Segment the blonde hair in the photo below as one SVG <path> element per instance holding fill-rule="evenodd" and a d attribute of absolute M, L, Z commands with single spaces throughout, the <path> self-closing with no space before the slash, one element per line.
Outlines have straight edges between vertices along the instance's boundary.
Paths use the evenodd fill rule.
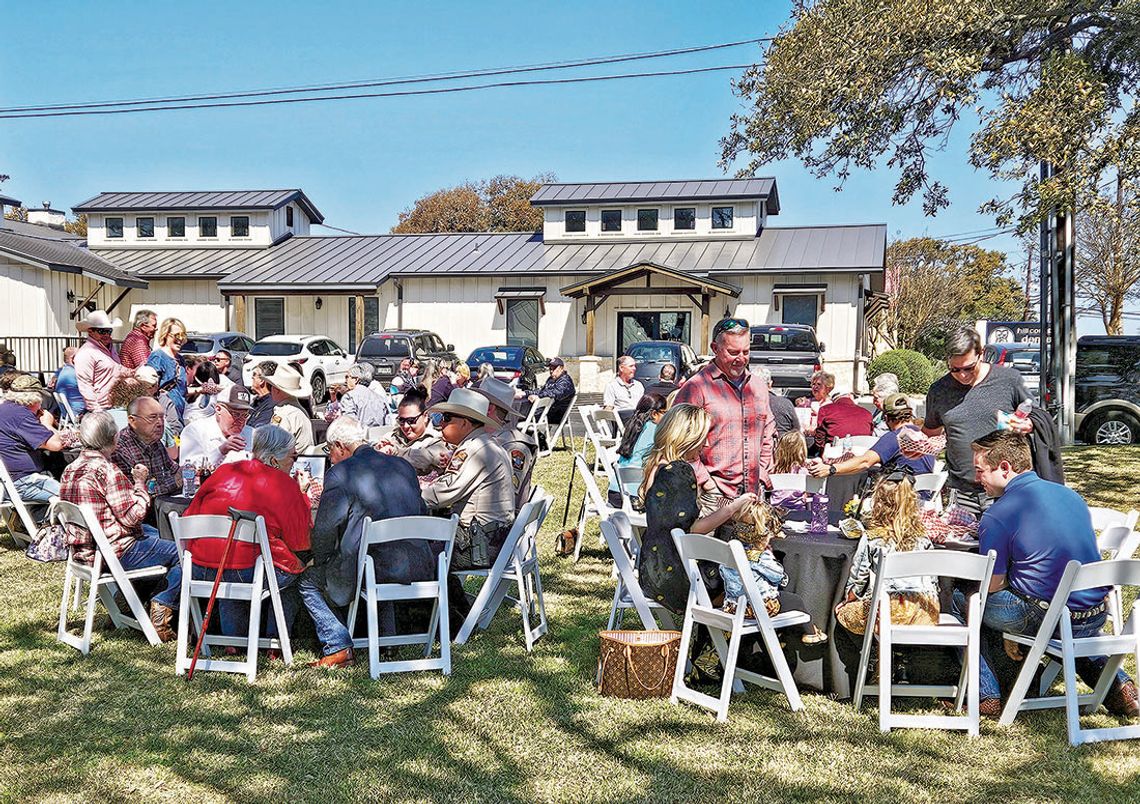
<path fill-rule="evenodd" d="M 807 463 L 807 451 L 806 442 L 801 432 L 796 429 L 783 434 L 777 441 L 774 451 L 773 458 L 774 465 L 773 472 L 779 474 L 794 472 Z"/>
<path fill-rule="evenodd" d="M 471 376 L 470 368 L 466 362 L 461 362 L 456 365 L 455 372 L 457 375 L 465 380 L 469 380 Z"/>
<path fill-rule="evenodd" d="M 658 424 L 655 434 L 653 447 L 644 464 L 647 468 L 640 492 L 643 499 L 648 489 L 648 484 L 657 466 L 679 460 L 705 444 L 711 424 L 711 418 L 705 409 L 690 404 L 682 403 L 670 408 L 664 415 Z"/>
<path fill-rule="evenodd" d="M 157 342 L 160 347 L 165 345 L 173 328 L 179 327 L 184 335 L 188 332 L 184 323 L 178 318 L 171 317 L 163 320 L 157 332 Z"/>
<path fill-rule="evenodd" d="M 900 551 L 909 551 L 914 549 L 918 540 L 924 533 L 924 528 L 919 515 L 919 507 L 917 494 L 912 483 L 906 479 L 895 481 L 884 478 L 876 485 L 872 499 L 872 507 L 866 521 L 871 537 L 881 539 Z"/>
<path fill-rule="evenodd" d="M 741 541 L 745 546 L 760 549 L 767 548 L 771 540 L 782 535 L 783 522 L 775 508 L 763 501 L 757 500 L 752 503 L 744 506 L 734 515 L 732 523 L 730 523 L 731 537 Z"/>

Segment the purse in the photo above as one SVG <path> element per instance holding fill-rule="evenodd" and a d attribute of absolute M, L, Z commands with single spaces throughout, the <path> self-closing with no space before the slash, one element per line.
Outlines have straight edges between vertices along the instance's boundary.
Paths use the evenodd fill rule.
<path fill-rule="evenodd" d="M 54 562 L 67 560 L 69 553 L 69 549 L 66 532 L 62 525 L 55 523 L 49 523 L 41 526 L 37 531 L 35 538 L 28 546 L 25 551 L 26 558 L 40 562 Z"/>
<path fill-rule="evenodd" d="M 657 697 L 668 697 L 671 693 L 680 650 L 681 632 L 656 630 L 648 631 L 616 630 L 599 632 L 600 644 L 597 679 L 598 690 L 602 695 L 633 699 Z"/>

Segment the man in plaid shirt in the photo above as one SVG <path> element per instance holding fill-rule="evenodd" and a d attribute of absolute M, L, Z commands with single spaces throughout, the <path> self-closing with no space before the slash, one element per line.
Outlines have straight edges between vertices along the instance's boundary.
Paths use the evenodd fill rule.
<path fill-rule="evenodd" d="M 165 424 L 165 414 L 162 406 L 156 399 L 144 396 L 134 399 L 128 408 L 128 427 L 120 432 L 117 445 L 110 459 L 128 476 L 135 465 L 141 464 L 146 467 L 153 482 L 151 491 L 155 496 L 171 494 L 181 486 L 181 477 L 177 466 L 163 445 L 162 440 Z"/>
<path fill-rule="evenodd" d="M 701 489 L 732 499 L 746 492 L 756 493 L 762 485 L 768 486 L 776 431 L 775 422 L 770 409 L 767 384 L 749 372 L 750 329 L 747 321 L 737 318 L 729 318 L 718 322 L 713 331 L 714 361 L 683 384 L 675 399 L 675 403 L 688 403 L 703 408 L 710 414 L 712 425 L 699 463 L 693 466 Z"/>

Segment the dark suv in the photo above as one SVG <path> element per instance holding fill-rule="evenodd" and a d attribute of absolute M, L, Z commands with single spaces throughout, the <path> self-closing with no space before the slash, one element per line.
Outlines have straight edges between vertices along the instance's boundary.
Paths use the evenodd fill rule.
<path fill-rule="evenodd" d="M 635 379 L 648 386 L 659 381 L 661 368 L 667 364 L 672 364 L 676 371 L 676 381 L 679 382 L 690 377 L 703 365 L 694 352 L 687 344 L 673 341 L 641 341 L 630 344 L 624 353 L 634 358 L 636 362 Z"/>
<path fill-rule="evenodd" d="M 772 376 L 773 390 L 792 398 L 809 395 L 811 375 L 822 367 L 823 343 L 818 342 L 813 328 L 806 325 L 784 324 L 751 326 L 750 365 L 767 367 Z"/>
<path fill-rule="evenodd" d="M 1084 336 L 1078 339 L 1076 357 L 1075 390 L 1075 422 L 1078 438 L 1089 444 L 1115 445 L 1140 443 L 1140 336 Z"/>
<path fill-rule="evenodd" d="M 401 360 L 410 357 L 418 361 L 429 359 L 459 361 L 452 344 L 445 344 L 437 334 L 424 330 L 384 330 L 365 337 L 359 346 L 356 355 L 357 362 L 367 362 L 374 367 L 374 378 L 385 383 L 390 382 L 398 371 Z"/>

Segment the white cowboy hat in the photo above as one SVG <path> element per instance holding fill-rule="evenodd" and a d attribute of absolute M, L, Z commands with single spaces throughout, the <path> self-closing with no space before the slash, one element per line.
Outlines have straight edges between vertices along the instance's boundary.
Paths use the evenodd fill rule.
<path fill-rule="evenodd" d="M 311 385 L 305 379 L 302 374 L 292 367 L 287 365 L 282 365 L 277 368 L 272 375 L 265 375 L 263 378 L 266 383 L 295 398 L 303 398 L 311 395 L 312 391 Z"/>
<path fill-rule="evenodd" d="M 101 310 L 96 310 L 91 312 L 81 321 L 76 324 L 77 331 L 83 332 L 92 328 L 103 329 L 115 329 L 121 326 L 122 322 L 120 318 L 111 319 L 105 311 Z"/>
<path fill-rule="evenodd" d="M 481 382 L 476 391 L 488 398 L 491 403 L 505 410 L 510 416 L 521 417 L 525 415 L 515 407 L 515 389 L 503 381 L 493 378 L 487 378 Z"/>
<path fill-rule="evenodd" d="M 480 422 L 489 430 L 497 430 L 500 424 L 488 415 L 490 403 L 489 399 L 476 391 L 463 388 L 457 388 L 452 391 L 446 402 L 437 403 L 427 410 L 429 414 L 435 412 L 450 413 Z"/>

